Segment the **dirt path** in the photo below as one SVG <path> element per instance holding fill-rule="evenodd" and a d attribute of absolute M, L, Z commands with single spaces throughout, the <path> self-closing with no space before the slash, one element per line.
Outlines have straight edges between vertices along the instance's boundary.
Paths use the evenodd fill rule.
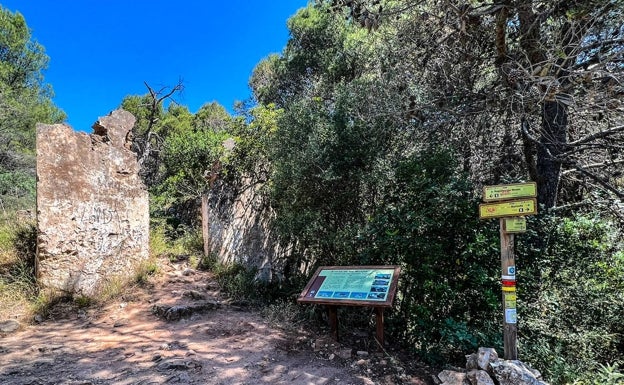
<path fill-rule="evenodd" d="M 286 331 L 269 324 L 255 311 L 226 304 L 209 273 L 190 269 L 183 264 L 166 263 L 163 274 L 153 280 L 147 289 L 133 289 L 131 293 L 101 309 L 65 309 L 41 323 L 7 336 L 0 336 L 0 385 L 31 385 L 162 384 L 298 384 L 305 385 L 328 384 L 427 384 L 423 380 L 399 370 L 380 355 L 352 351 L 348 346 L 332 345 L 331 341 L 300 331 Z"/>

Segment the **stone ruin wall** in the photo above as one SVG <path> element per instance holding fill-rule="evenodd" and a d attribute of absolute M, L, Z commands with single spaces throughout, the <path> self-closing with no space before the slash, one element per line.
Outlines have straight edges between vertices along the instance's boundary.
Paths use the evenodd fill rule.
<path fill-rule="evenodd" d="M 77 132 L 67 125 L 61 124 L 49 125 L 37 124 L 37 215 L 38 231 L 36 268 L 38 282 L 42 289 L 64 294 L 95 295 L 112 280 L 130 277 L 137 265 L 148 258 L 149 215 L 148 192 L 138 176 L 139 168 L 135 153 L 130 150 L 132 129 L 135 122 L 134 115 L 122 110 L 117 110 L 97 121 L 92 134 Z"/>
<path fill-rule="evenodd" d="M 219 180 L 207 195 L 202 196 L 202 231 L 204 242 L 204 254 L 214 258 L 219 262 L 224 264 L 239 263 L 258 270 L 257 278 L 266 281 L 278 280 L 282 278 L 284 257 L 288 249 L 280 245 L 269 225 L 274 212 L 264 201 L 259 191 L 261 184 L 254 183 L 248 178 L 243 178 L 235 184 L 228 184 Z"/>

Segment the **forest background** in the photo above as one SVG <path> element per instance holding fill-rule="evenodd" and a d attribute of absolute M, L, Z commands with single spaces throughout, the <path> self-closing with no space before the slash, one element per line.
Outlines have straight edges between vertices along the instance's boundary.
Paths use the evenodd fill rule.
<path fill-rule="evenodd" d="M 623 81 L 624 3 L 619 0 L 562 1 L 505 0 L 498 2 L 439 0 L 328 0 L 311 3 L 287 21 L 291 36 L 283 51 L 259 62 L 249 80 L 254 99 L 238 105 L 233 115 L 216 103 L 207 103 L 194 114 L 174 99 L 184 84 L 158 89 L 147 86 L 147 94 L 126 96 L 119 105 L 137 116 L 133 146 L 141 166 L 141 175 L 150 192 L 153 231 L 171 242 L 197 237 L 199 224 L 194 213 L 201 196 L 212 188 L 210 175 L 239 188 L 241 181 L 261 187 L 264 201 L 274 212 L 273 228 L 283 244 L 291 245 L 281 281 L 257 284 L 249 293 L 262 293 L 264 301 L 286 300 L 301 288 L 315 265 L 390 264 L 403 267 L 395 308 L 388 316 L 388 334 L 421 358 L 433 363 L 458 363 L 477 347 L 502 345 L 498 221 L 479 221 L 477 211 L 483 185 L 529 181 L 537 182 L 539 215 L 528 218 L 528 232 L 516 238 L 520 358 L 540 369 L 551 383 L 604 384 L 621 382 L 620 366 L 624 360 L 624 246 L 621 233 L 624 220 L 624 128 Z M 22 15 L 0 10 L 0 200 L 4 216 L 2 250 L 26 250 L 24 258 L 32 258 L 32 224 L 16 224 L 17 215 L 35 207 L 35 122 L 61 123 L 66 117 L 51 101 L 52 90 L 42 77 L 48 58 L 33 38 Z M 28 275 L 29 264 L 1 263 L 1 293 L 22 290 L 17 276 Z M 232 270 L 236 280 L 254 276 L 243 266 Z M 227 139 L 234 143 L 232 151 L 222 145 Z"/>

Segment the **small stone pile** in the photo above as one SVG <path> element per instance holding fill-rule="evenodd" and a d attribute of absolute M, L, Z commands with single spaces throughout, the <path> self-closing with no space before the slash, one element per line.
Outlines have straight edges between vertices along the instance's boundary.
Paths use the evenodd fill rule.
<path fill-rule="evenodd" d="M 466 371 L 443 370 L 434 380 L 438 385 L 549 385 L 541 379 L 541 375 L 537 370 L 533 369 L 523 362 L 516 360 L 507 360 L 499 359 L 496 351 L 491 348 L 479 348 L 478 352 L 467 356 Z"/>

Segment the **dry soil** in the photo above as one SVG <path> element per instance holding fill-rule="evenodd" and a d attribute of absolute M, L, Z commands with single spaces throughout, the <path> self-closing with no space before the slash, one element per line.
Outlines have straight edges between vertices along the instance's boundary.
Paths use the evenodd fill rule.
<path fill-rule="evenodd" d="M 164 384 L 273 384 L 317 385 L 322 384 L 428 384 L 430 377 L 426 368 L 412 362 L 401 361 L 387 352 L 360 350 L 356 347 L 334 342 L 323 329 L 312 330 L 305 325 L 283 327 L 269 322 L 255 309 L 234 304 L 222 295 L 210 272 L 190 269 L 185 261 L 175 262 L 164 261 L 160 273 L 141 287 L 129 288 L 126 294 L 104 306 L 81 309 L 69 304 L 55 308 L 45 319 L 7 335 L 0 335 L 0 385 L 47 385 L 87 385 L 106 384 L 133 385 Z"/>

